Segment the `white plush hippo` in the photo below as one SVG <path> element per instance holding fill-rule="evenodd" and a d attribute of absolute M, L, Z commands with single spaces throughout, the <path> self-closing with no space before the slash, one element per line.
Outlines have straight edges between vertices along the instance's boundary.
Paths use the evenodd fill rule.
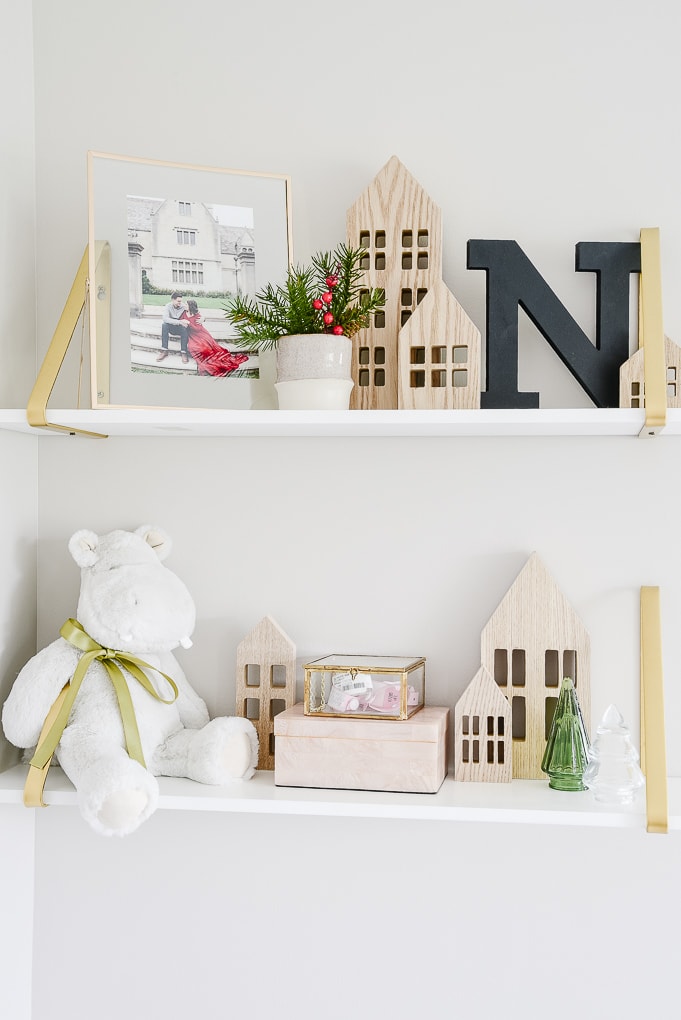
<path fill-rule="evenodd" d="M 20 671 L 2 712 L 2 724 L 9 742 L 20 748 L 36 748 L 48 713 L 66 684 L 66 699 L 72 697 L 79 678 L 74 676 L 80 659 L 92 648 L 91 659 L 71 707 L 65 703 L 66 724 L 55 748 L 59 763 L 75 786 L 82 815 L 96 831 L 106 835 L 128 835 L 154 812 L 158 798 L 157 775 L 185 777 L 207 784 L 221 785 L 253 776 L 258 757 L 257 734 L 249 720 L 230 716 L 210 720 L 206 705 L 190 685 L 172 652 L 179 644 L 188 647 L 195 622 L 195 605 L 184 583 L 161 563 L 170 551 L 171 541 L 161 529 L 145 525 L 134 532 L 117 530 L 101 537 L 86 529 L 74 533 L 68 547 L 81 572 L 81 587 L 76 620 L 67 621 L 59 638 L 38 653 Z M 100 649 L 120 670 L 118 695 L 109 672 L 96 656 Z M 121 703 L 131 701 L 133 723 L 124 730 Z M 143 669 L 114 656 L 117 651 L 143 660 Z M 138 740 L 129 736 L 136 726 Z M 47 745 L 43 736 L 38 752 Z"/>

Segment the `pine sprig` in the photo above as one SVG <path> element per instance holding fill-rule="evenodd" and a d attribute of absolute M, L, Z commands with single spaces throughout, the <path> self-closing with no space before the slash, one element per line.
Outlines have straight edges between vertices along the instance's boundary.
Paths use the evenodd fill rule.
<path fill-rule="evenodd" d="M 361 267 L 364 249 L 352 249 L 342 243 L 335 251 L 314 254 L 309 267 L 290 267 L 285 285 L 268 285 L 252 299 L 239 295 L 231 299 L 225 310 L 227 317 L 236 329 L 237 335 L 233 340 L 234 346 L 266 351 L 275 347 L 279 338 L 286 335 L 321 333 L 352 336 L 370 324 L 371 318 L 385 303 L 384 290 L 367 288 L 363 283 L 364 271 Z"/>

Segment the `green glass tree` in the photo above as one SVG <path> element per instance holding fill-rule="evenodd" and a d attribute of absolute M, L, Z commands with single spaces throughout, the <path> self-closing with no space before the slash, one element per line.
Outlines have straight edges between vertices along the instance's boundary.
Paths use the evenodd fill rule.
<path fill-rule="evenodd" d="M 589 742 L 581 711 L 572 679 L 566 676 L 562 682 L 560 693 L 541 766 L 542 771 L 549 775 L 549 786 L 554 789 L 565 791 L 579 791 L 587 789 L 583 781 L 584 772 L 589 762 Z"/>

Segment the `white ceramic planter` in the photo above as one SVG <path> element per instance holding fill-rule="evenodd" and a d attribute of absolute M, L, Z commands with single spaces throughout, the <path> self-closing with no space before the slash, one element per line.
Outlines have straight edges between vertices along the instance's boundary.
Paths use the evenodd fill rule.
<path fill-rule="evenodd" d="M 347 410 L 353 385 L 351 373 L 352 341 L 346 337 L 329 334 L 311 334 L 281 337 L 277 344 L 277 380 L 276 387 L 280 410 L 320 409 L 325 410 Z"/>

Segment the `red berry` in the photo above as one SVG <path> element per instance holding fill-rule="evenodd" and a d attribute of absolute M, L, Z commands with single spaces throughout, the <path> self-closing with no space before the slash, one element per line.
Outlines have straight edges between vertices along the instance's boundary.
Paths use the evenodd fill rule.
<path fill-rule="evenodd" d="M 314 310 L 320 310 L 322 309 L 323 305 L 322 301 L 320 299 L 316 299 L 312 302 Z"/>
<path fill-rule="evenodd" d="M 326 312 L 323 317 L 324 324 L 329 325 L 334 322 L 334 317 L 332 313 Z"/>
<path fill-rule="evenodd" d="M 332 332 L 334 335 L 343 335 L 343 327 L 339 325 L 337 325 L 333 327 Z"/>
<path fill-rule="evenodd" d="M 337 275 L 328 275 L 325 281 L 328 287 L 332 288 L 338 285 L 339 280 Z"/>
<path fill-rule="evenodd" d="M 332 302 L 333 298 L 333 294 L 329 291 L 328 291 L 322 294 L 322 301 L 326 303 L 326 304 L 330 304 Z"/>

